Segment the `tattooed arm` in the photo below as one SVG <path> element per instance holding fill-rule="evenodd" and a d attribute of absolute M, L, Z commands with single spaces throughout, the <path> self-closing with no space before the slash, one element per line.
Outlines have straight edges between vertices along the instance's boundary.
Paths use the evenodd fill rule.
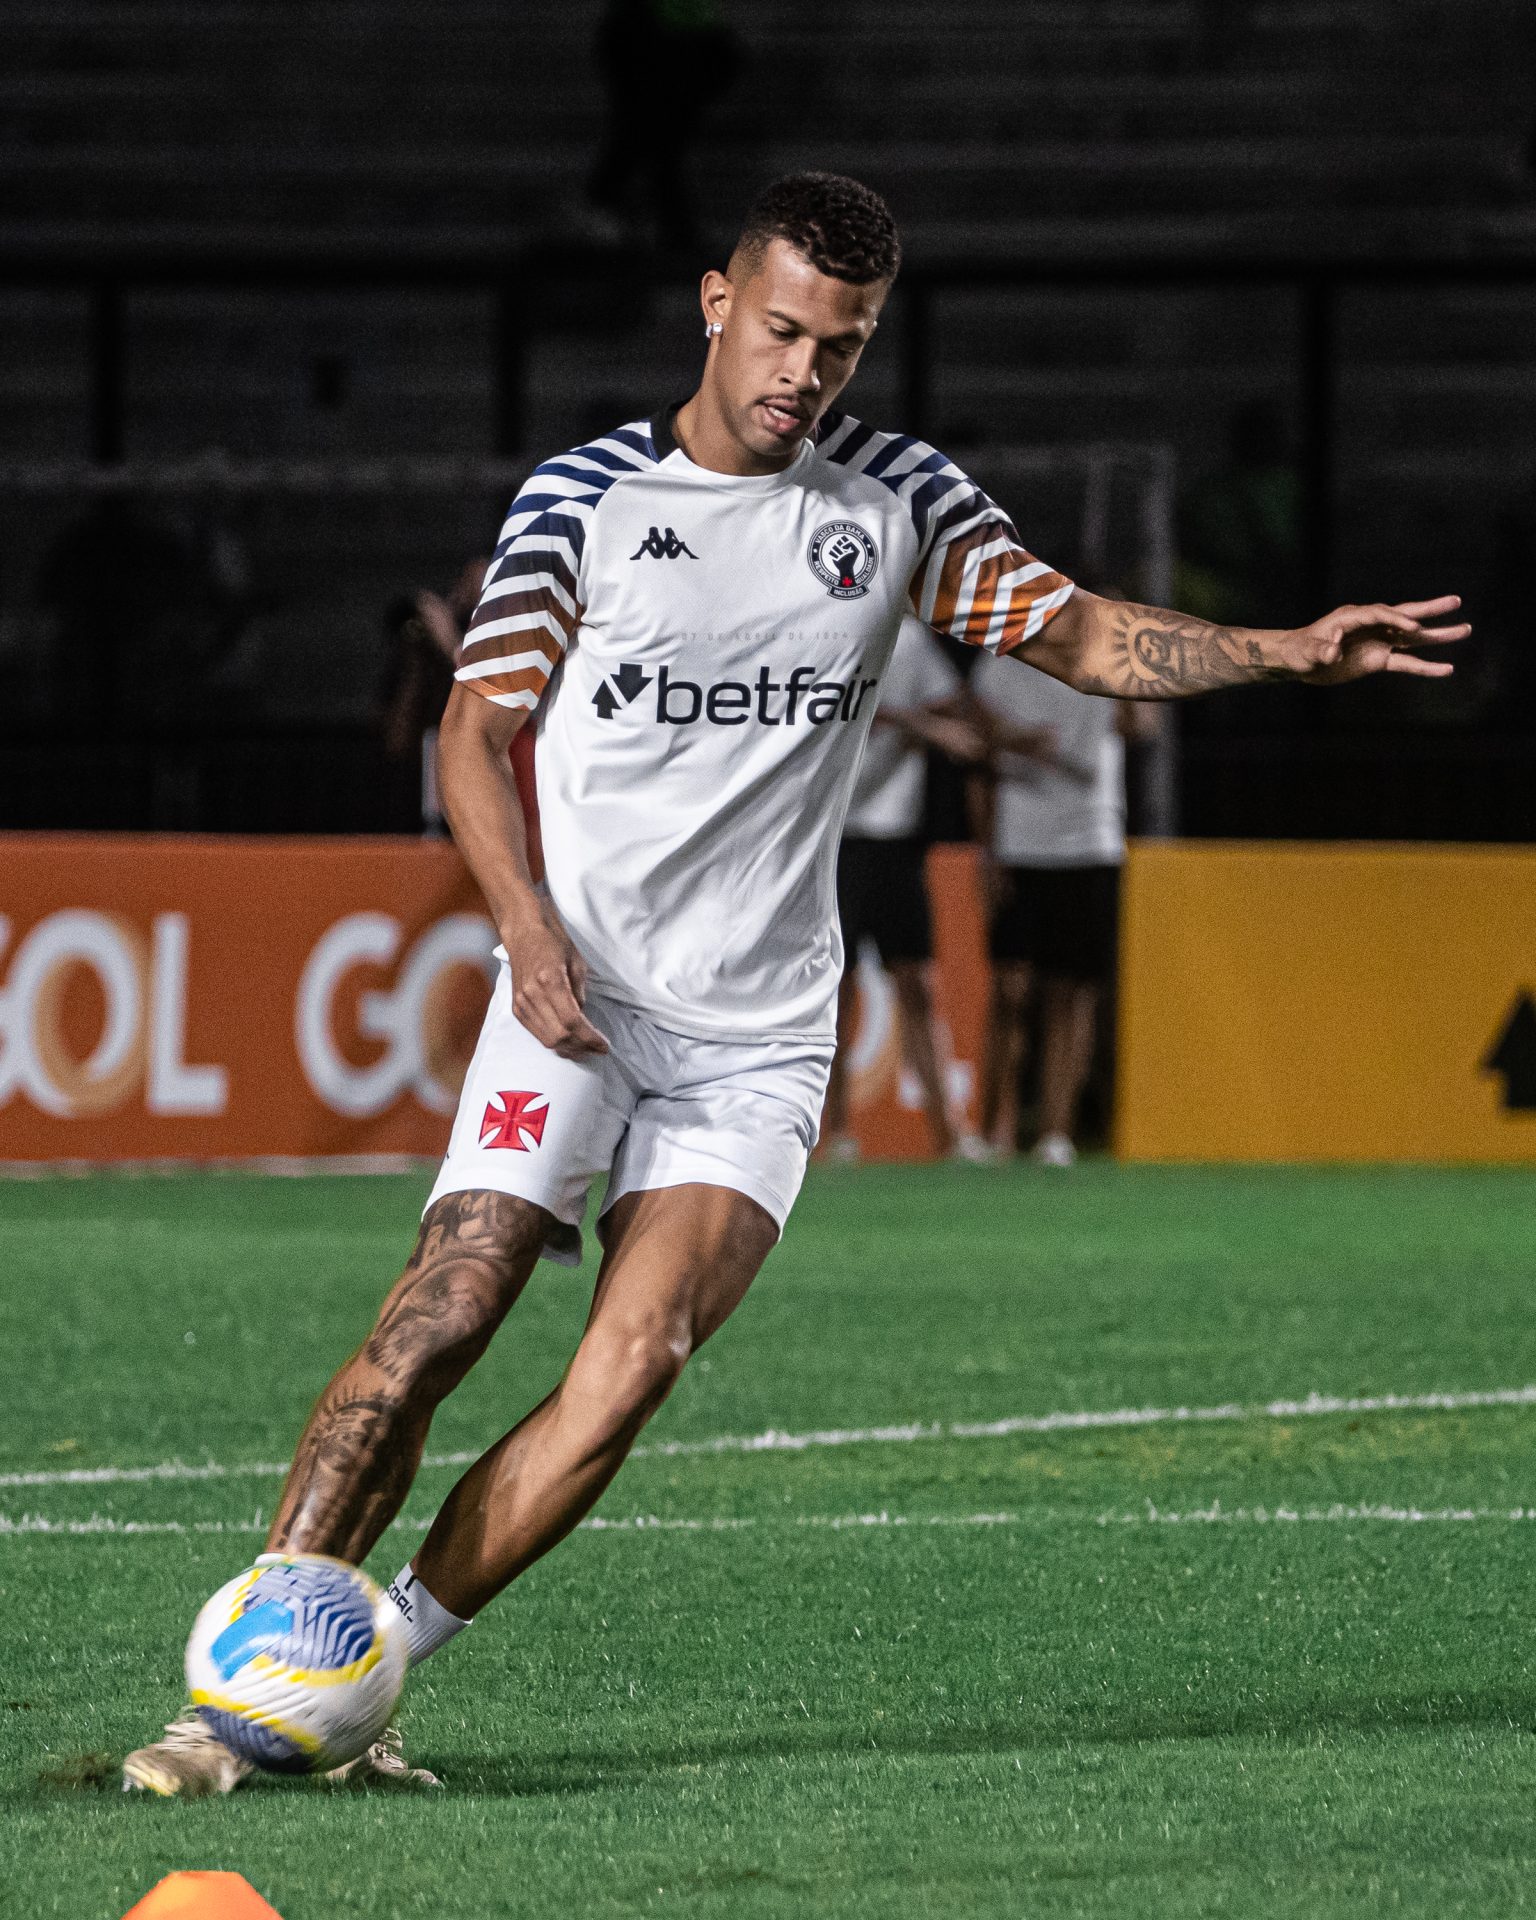
<path fill-rule="evenodd" d="M 1316 685 L 1339 684 L 1385 670 L 1439 678 L 1453 672 L 1450 663 L 1421 660 L 1410 649 L 1459 641 L 1471 631 L 1467 624 L 1431 625 L 1460 607 L 1456 596 L 1396 605 L 1344 606 L 1303 628 L 1279 630 L 1219 626 L 1177 612 L 1102 598 L 1078 589 L 1044 629 L 1012 654 L 1082 691 L 1131 699 L 1167 699 L 1270 679 L 1299 680 Z"/>

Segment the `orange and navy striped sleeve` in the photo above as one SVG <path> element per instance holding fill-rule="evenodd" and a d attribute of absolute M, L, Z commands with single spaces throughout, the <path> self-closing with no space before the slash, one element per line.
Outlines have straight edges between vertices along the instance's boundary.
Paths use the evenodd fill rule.
<path fill-rule="evenodd" d="M 511 709 L 533 710 L 577 631 L 584 611 L 581 588 L 582 564 L 589 527 L 598 502 L 617 480 L 655 463 L 656 454 L 642 428 L 625 427 L 541 465 L 527 480 L 511 506 L 459 655 L 455 679 L 495 703 Z"/>
<path fill-rule="evenodd" d="M 1027 551 L 1012 521 L 972 480 L 942 454 L 911 436 L 879 432 L 847 416 L 828 421 L 819 449 L 830 458 L 883 483 L 907 504 L 920 540 L 910 587 L 912 609 L 932 628 L 991 653 L 1008 654 L 1032 640 L 1071 597 L 1075 583 Z"/>

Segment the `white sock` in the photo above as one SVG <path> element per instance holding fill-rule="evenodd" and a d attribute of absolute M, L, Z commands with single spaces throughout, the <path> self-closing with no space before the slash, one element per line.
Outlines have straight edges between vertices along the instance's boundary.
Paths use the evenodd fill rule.
<path fill-rule="evenodd" d="M 388 1597 L 398 1610 L 406 1626 L 409 1663 L 414 1668 L 471 1623 L 451 1613 L 432 1596 L 407 1562 L 388 1589 Z"/>

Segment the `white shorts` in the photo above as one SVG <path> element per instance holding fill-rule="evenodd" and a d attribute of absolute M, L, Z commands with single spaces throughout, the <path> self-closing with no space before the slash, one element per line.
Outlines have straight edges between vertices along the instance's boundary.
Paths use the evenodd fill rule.
<path fill-rule="evenodd" d="M 604 1212 L 624 1193 L 697 1182 L 729 1188 L 756 1200 L 783 1229 L 816 1139 L 834 1043 L 803 1040 L 723 1041 L 683 1035 L 661 1028 L 639 1010 L 590 992 L 584 1011 L 609 1042 L 610 1052 L 569 1061 L 545 1047 L 515 1018 L 509 968 L 502 966 L 461 1094 L 449 1147 L 427 1205 L 452 1192 L 487 1189 L 515 1195 L 547 1209 L 566 1230 L 549 1238 L 544 1257 L 573 1266 L 581 1261 L 581 1226 L 593 1180 L 608 1175 Z"/>

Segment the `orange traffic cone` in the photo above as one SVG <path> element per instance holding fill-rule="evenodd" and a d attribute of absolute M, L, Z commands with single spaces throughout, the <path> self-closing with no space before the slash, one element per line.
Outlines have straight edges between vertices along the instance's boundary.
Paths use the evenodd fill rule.
<path fill-rule="evenodd" d="M 124 1920 L 282 1920 L 276 1912 L 239 1873 L 224 1871 L 179 1871 L 167 1876 L 130 1909 Z"/>

